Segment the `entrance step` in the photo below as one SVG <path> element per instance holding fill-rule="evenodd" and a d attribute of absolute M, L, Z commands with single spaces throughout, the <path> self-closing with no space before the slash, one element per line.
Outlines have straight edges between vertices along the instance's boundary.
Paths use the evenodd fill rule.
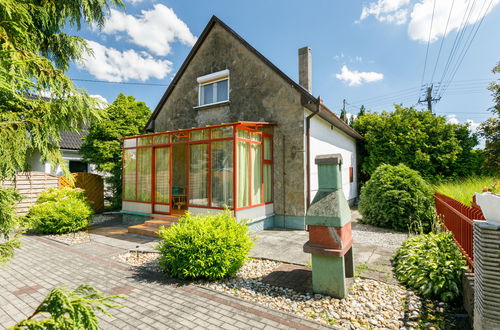
<path fill-rule="evenodd" d="M 171 215 L 157 214 L 151 214 L 151 216 L 153 219 L 154 220 L 171 220 L 176 221 L 180 218 L 179 217 Z"/>
<path fill-rule="evenodd" d="M 129 226 L 128 228 L 128 232 L 131 233 L 149 236 L 154 237 L 158 237 L 157 233 L 162 226 L 168 228 L 173 224 L 177 222 L 178 217 L 171 216 L 167 215 L 162 215 L 152 214 L 153 219 L 145 221 L 145 223 L 137 225 Z M 160 220 L 158 216 L 162 217 Z"/>
<path fill-rule="evenodd" d="M 171 225 L 177 222 L 177 220 L 158 220 L 152 219 L 154 220 L 149 220 L 144 223 L 146 225 L 152 227 L 158 228 L 162 226 L 169 228 Z"/>

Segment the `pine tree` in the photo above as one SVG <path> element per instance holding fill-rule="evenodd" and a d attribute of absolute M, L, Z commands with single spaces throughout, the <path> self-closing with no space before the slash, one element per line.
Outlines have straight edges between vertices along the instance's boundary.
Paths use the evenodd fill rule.
<path fill-rule="evenodd" d="M 358 118 L 362 116 L 366 113 L 366 110 L 364 105 L 361 105 L 360 109 L 357 116 Z"/>

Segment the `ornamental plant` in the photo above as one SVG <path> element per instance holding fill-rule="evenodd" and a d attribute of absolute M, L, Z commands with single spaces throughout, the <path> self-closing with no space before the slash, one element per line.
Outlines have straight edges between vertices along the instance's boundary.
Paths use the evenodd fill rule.
<path fill-rule="evenodd" d="M 20 243 L 18 236 L 15 232 L 18 225 L 18 218 L 15 214 L 15 204 L 21 200 L 21 196 L 15 189 L 9 188 L 0 188 L 0 238 L 3 238 L 5 242 L 0 243 L 0 265 L 11 259 L 14 253 L 14 249 L 20 247 Z M 15 235 L 11 237 L 13 233 Z"/>
<path fill-rule="evenodd" d="M 463 271 L 468 269 L 459 249 L 455 243 L 452 232 L 443 232 L 438 234 L 432 233 L 416 236 L 406 240 L 396 252 L 393 258 L 394 270 L 395 277 L 403 284 L 408 286 L 427 298 L 436 298 L 442 301 L 447 302 L 454 301 L 462 295 L 461 278 Z"/>
<path fill-rule="evenodd" d="M 394 229 L 398 231 L 425 232 L 429 231 L 435 218 L 434 204 L 432 187 L 421 177 L 417 171 L 413 170 L 402 164 L 395 166 L 384 164 L 377 168 L 370 179 L 361 190 L 359 210 L 363 217 L 362 222 L 376 226 Z"/>
<path fill-rule="evenodd" d="M 92 219 L 93 211 L 85 196 L 83 189 L 75 189 L 69 188 L 57 189 L 51 188 L 41 193 L 39 198 L 35 204 L 30 208 L 26 217 L 32 229 L 37 232 L 44 234 L 61 234 L 78 231 L 87 227 Z"/>
<path fill-rule="evenodd" d="M 203 215 L 193 216 L 188 213 L 180 219 L 178 223 L 169 228 L 162 227 L 158 233 L 161 238 L 161 242 L 157 248 L 160 253 L 159 267 L 172 276 L 180 278 L 196 279 L 200 278 L 212 280 L 232 276 L 248 260 L 247 255 L 253 245 L 253 241 L 249 235 L 249 230 L 245 223 L 234 218 L 229 210 L 214 215 Z"/>

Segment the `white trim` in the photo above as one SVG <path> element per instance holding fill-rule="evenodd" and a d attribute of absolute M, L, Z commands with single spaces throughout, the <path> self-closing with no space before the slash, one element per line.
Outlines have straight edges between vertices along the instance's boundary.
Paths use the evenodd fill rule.
<path fill-rule="evenodd" d="M 208 81 L 219 78 L 224 78 L 229 76 L 229 70 L 227 69 L 225 70 L 224 70 L 206 75 L 202 76 L 197 78 L 197 82 L 200 84 L 202 84 Z"/>
<path fill-rule="evenodd" d="M 195 109 L 208 107 L 221 104 L 228 104 L 231 102 L 228 100 L 224 101 L 221 101 L 213 103 L 206 104 L 202 105 L 200 105 L 193 107 Z"/>

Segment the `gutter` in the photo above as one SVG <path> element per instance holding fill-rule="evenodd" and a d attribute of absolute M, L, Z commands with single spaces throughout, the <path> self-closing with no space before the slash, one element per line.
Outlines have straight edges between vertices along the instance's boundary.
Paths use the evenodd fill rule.
<path fill-rule="evenodd" d="M 310 186 L 311 182 L 310 175 L 310 122 L 311 118 L 320 113 L 322 101 L 320 97 L 318 95 L 317 102 L 317 107 L 315 111 L 306 117 L 306 148 L 307 146 L 306 153 L 306 204 L 308 209 L 310 205 Z"/>

